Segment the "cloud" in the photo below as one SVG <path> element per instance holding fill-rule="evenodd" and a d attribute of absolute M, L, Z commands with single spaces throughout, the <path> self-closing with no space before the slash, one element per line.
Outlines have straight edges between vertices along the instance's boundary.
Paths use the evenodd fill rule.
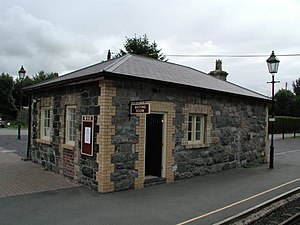
<path fill-rule="evenodd" d="M 3 0 L 0 7 L 7 7 L 0 16 L 0 71 L 16 74 L 22 64 L 30 75 L 41 70 L 65 73 L 106 59 L 106 55 L 108 48 L 116 54 L 122 47 L 126 37 L 147 34 L 150 41 L 155 41 L 165 54 L 270 54 L 273 49 L 277 54 L 300 53 L 300 34 L 297 28 L 300 17 L 300 3 L 296 0 L 268 0 L 264 1 L 258 0 L 245 1 L 235 0 L 191 0 L 187 1 L 177 0 L 156 0 L 148 1 L 126 0 L 112 0 L 104 4 L 98 0 L 80 1 L 66 0 L 62 1 L 54 0 L 50 2 L 45 1 L 19 0 Z M 265 62 L 266 58 L 220 58 L 223 62 L 223 69 L 229 73 L 228 80 L 254 90 L 269 94 L 269 86 L 265 83 L 270 80 Z M 279 69 L 278 77 L 282 82 L 276 86 L 283 87 L 286 82 L 290 83 L 299 77 L 299 65 L 297 57 L 280 57 L 281 62 Z M 202 71 L 207 72 L 214 70 L 216 58 L 190 58 L 168 57 L 169 61 L 193 67 Z"/>
<path fill-rule="evenodd" d="M 87 37 L 81 34 L 75 34 L 61 29 L 48 21 L 36 18 L 28 13 L 21 7 L 13 7 L 0 16 L 0 31 L 1 35 L 0 44 L 0 70 L 15 75 L 21 65 L 23 65 L 29 71 L 28 75 L 43 70 L 50 72 L 59 72 L 73 70 L 74 68 L 84 66 L 99 57 L 100 62 L 100 54 L 97 50 L 94 43 Z"/>

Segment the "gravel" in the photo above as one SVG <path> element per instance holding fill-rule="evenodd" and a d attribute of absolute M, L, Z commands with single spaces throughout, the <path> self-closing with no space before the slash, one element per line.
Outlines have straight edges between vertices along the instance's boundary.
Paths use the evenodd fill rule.
<path fill-rule="evenodd" d="M 279 208 L 266 215 L 266 216 L 252 223 L 249 224 L 251 225 L 271 225 L 278 224 L 286 220 L 292 216 L 300 212 L 300 198 L 294 199 L 296 200 L 291 201 L 282 207 Z"/>

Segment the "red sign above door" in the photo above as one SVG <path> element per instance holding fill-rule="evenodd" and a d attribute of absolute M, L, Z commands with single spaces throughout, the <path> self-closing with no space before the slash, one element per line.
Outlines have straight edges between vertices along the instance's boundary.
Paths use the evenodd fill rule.
<path fill-rule="evenodd" d="M 130 113 L 133 114 L 149 114 L 150 112 L 150 103 L 132 103 L 130 107 Z"/>

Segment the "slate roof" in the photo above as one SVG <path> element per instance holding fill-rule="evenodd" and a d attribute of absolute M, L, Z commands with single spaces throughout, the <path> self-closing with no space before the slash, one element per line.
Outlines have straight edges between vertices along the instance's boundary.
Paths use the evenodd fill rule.
<path fill-rule="evenodd" d="M 165 82 L 197 88 L 222 92 L 256 98 L 267 100 L 271 98 L 255 92 L 237 85 L 230 82 L 221 80 L 205 73 L 189 67 L 168 62 L 161 61 L 146 57 L 130 54 L 126 54 L 125 56 L 100 63 L 63 75 L 55 79 L 40 84 L 29 86 L 23 90 L 31 91 L 35 89 L 45 88 L 54 85 L 58 85 L 63 82 L 86 79 L 97 76 L 109 76 L 110 73 L 128 77 L 146 79 L 156 81 Z"/>

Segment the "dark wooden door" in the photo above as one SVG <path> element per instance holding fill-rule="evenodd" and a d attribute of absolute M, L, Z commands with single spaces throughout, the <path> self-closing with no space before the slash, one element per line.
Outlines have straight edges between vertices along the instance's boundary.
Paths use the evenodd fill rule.
<path fill-rule="evenodd" d="M 162 147 L 163 125 L 163 115 L 161 114 L 148 114 L 146 118 L 146 145 L 145 166 L 145 175 L 150 175 L 154 176 L 161 177 L 162 159 Z"/>

